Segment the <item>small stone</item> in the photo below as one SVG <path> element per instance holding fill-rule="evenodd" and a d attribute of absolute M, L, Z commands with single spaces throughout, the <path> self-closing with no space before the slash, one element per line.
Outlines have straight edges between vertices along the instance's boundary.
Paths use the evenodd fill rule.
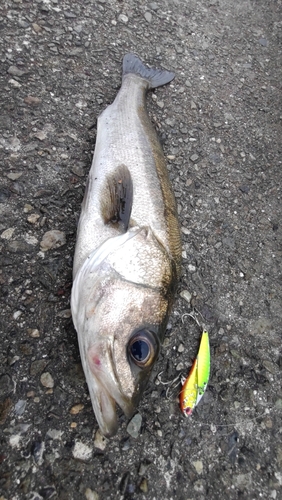
<path fill-rule="evenodd" d="M 32 206 L 29 204 L 25 204 L 24 207 L 24 213 L 27 213 L 31 211 L 32 209 L 33 211 L 33 206 Z"/>
<path fill-rule="evenodd" d="M 278 365 L 272 362 L 267 360 L 263 360 L 263 365 L 270 373 L 274 375 L 279 372 L 279 370 Z"/>
<path fill-rule="evenodd" d="M 178 348 L 178 352 L 180 353 L 184 352 L 185 348 L 183 344 L 181 343 Z"/>
<path fill-rule="evenodd" d="M 64 232 L 57 230 L 53 230 L 46 232 L 43 236 L 43 238 L 40 244 L 41 250 L 44 252 L 49 251 L 47 250 L 52 249 L 60 247 L 66 243 L 66 236 Z"/>
<path fill-rule="evenodd" d="M 103 451 L 106 447 L 108 441 L 106 437 L 102 435 L 99 429 L 98 429 L 96 433 L 95 432 L 94 445 L 95 447 Z"/>
<path fill-rule="evenodd" d="M 148 491 L 148 483 L 146 478 L 143 478 L 140 483 L 139 488 L 142 492 L 146 494 Z"/>
<path fill-rule="evenodd" d="M 34 214 L 30 214 L 27 218 L 27 221 L 31 224 L 36 224 L 36 223 L 40 217 L 40 215 L 38 214 L 32 213 Z"/>
<path fill-rule="evenodd" d="M 157 101 L 156 103 L 158 107 L 162 108 L 160 109 L 164 108 L 164 102 L 162 101 Z"/>
<path fill-rule="evenodd" d="M 78 176 L 79 177 L 84 177 L 85 172 L 83 166 L 78 164 L 75 165 L 71 167 L 71 172 Z"/>
<path fill-rule="evenodd" d="M 35 394 L 35 391 L 31 390 L 32 391 L 28 391 L 26 395 L 28 398 L 34 398 Z"/>
<path fill-rule="evenodd" d="M 180 292 L 180 297 L 184 299 L 189 304 L 191 301 L 192 297 L 191 293 L 187 290 L 184 290 Z"/>
<path fill-rule="evenodd" d="M 33 136 L 41 141 L 45 140 L 47 138 L 47 134 L 46 132 L 42 130 L 42 131 L 35 132 L 33 135 Z"/>
<path fill-rule="evenodd" d="M 147 22 L 150 23 L 151 23 L 152 19 L 152 14 L 148 11 L 146 11 L 144 16 Z"/>
<path fill-rule="evenodd" d="M 33 96 L 28 96 L 24 98 L 24 102 L 29 105 L 37 106 L 38 105 L 42 102 L 40 98 Z"/>
<path fill-rule="evenodd" d="M 191 109 L 197 109 L 197 106 L 194 101 L 191 101 Z"/>
<path fill-rule="evenodd" d="M 129 423 L 126 430 L 131 437 L 136 438 L 138 437 L 141 427 L 142 423 L 142 418 L 141 414 L 138 413 L 134 415 L 134 416 Z"/>
<path fill-rule="evenodd" d="M 47 436 L 51 438 L 53 440 L 61 440 L 63 433 L 63 431 L 55 429 L 49 429 L 47 432 Z"/>
<path fill-rule="evenodd" d="M 277 399 L 275 403 L 275 408 L 279 409 L 280 411 L 282 408 L 282 399 Z"/>
<path fill-rule="evenodd" d="M 196 272 L 196 267 L 194 265 L 190 264 L 188 266 L 188 271 L 192 273 Z"/>
<path fill-rule="evenodd" d="M 29 235 L 28 233 L 24 235 L 24 240 L 30 245 L 36 246 L 38 243 L 38 239 L 34 236 L 30 234 Z"/>
<path fill-rule="evenodd" d="M 34 376 L 40 373 L 44 370 L 48 363 L 45 359 L 40 359 L 42 360 L 37 360 L 32 362 L 31 364 L 30 371 L 30 375 Z"/>
<path fill-rule="evenodd" d="M 72 314 L 71 315 L 71 310 L 69 309 L 64 309 L 66 310 L 59 311 L 57 314 L 58 317 L 66 319 L 71 318 Z"/>
<path fill-rule="evenodd" d="M 77 422 L 71 422 L 70 427 L 73 429 L 77 427 Z"/>
<path fill-rule="evenodd" d="M 22 85 L 17 81 L 13 79 L 10 79 L 8 83 L 14 87 L 15 88 L 20 88 Z"/>
<path fill-rule="evenodd" d="M 265 47 L 269 46 L 268 45 L 268 41 L 267 39 L 262 37 L 262 38 L 259 39 L 260 46 L 261 45 Z"/>
<path fill-rule="evenodd" d="M 97 493 L 89 488 L 88 487 L 85 491 L 85 494 L 86 500 L 99 500 L 99 497 L 98 493 Z"/>
<path fill-rule="evenodd" d="M 22 311 L 18 310 L 19 311 L 15 311 L 13 314 L 13 319 L 15 320 L 20 319 L 18 318 L 22 315 Z"/>
<path fill-rule="evenodd" d="M 15 405 L 15 413 L 20 416 L 24 413 L 26 406 L 27 401 L 26 400 L 22 400 L 20 399 Z"/>
<path fill-rule="evenodd" d="M 145 475 L 147 470 L 150 465 L 150 463 L 141 463 L 139 468 L 138 473 L 139 476 L 143 476 Z"/>
<path fill-rule="evenodd" d="M 192 464 L 196 470 L 198 474 L 202 474 L 203 470 L 203 462 L 199 460 L 200 461 L 196 461 L 192 462 Z"/>
<path fill-rule="evenodd" d="M 33 29 L 36 33 L 40 33 L 42 31 L 42 27 L 40 26 L 36 23 L 32 23 L 32 27 Z"/>
<path fill-rule="evenodd" d="M 25 29 L 29 27 L 29 23 L 27 22 L 23 19 L 19 19 L 18 24 L 18 26 Z"/>
<path fill-rule="evenodd" d="M 54 386 L 54 381 L 52 376 L 49 372 L 45 372 L 41 375 L 40 380 L 41 383 L 44 387 L 49 388 L 53 388 Z"/>
<path fill-rule="evenodd" d="M 21 438 L 20 434 L 14 434 L 16 435 L 11 435 L 9 439 L 9 443 L 12 448 L 19 448 Z"/>
<path fill-rule="evenodd" d="M 195 153 L 196 154 L 194 154 L 190 156 L 190 160 L 193 162 L 195 162 L 199 159 L 199 155 Z"/>
<path fill-rule="evenodd" d="M 22 176 L 23 172 L 12 172 L 8 174 L 7 173 L 7 177 L 12 180 L 14 180 L 12 181 L 16 180 Z"/>
<path fill-rule="evenodd" d="M 13 234 L 15 230 L 15 228 L 9 228 L 5 230 L 1 233 L 1 238 L 6 240 L 10 240 L 13 235 Z"/>
<path fill-rule="evenodd" d="M 176 367 L 176 371 L 182 371 L 184 369 L 184 365 L 183 362 L 179 362 Z"/>
<path fill-rule="evenodd" d="M 92 448 L 80 441 L 76 440 L 72 453 L 73 457 L 79 460 L 84 461 L 89 461 L 92 456 Z"/>
<path fill-rule="evenodd" d="M 70 414 L 75 415 L 77 415 L 84 407 L 85 406 L 81 403 L 74 405 L 70 410 Z"/>
<path fill-rule="evenodd" d="M 13 76 L 21 77 L 22 76 L 27 73 L 25 72 L 27 71 L 21 70 L 15 66 L 13 65 L 9 67 L 8 72 L 10 74 Z"/>
<path fill-rule="evenodd" d="M 120 14 L 118 17 L 118 21 L 123 22 L 121 23 L 127 24 L 128 22 L 128 17 L 124 14 Z"/>

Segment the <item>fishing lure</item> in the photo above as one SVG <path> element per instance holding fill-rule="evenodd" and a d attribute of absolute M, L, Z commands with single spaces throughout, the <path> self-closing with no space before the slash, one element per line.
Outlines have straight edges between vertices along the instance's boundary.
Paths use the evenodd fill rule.
<path fill-rule="evenodd" d="M 184 382 L 180 395 L 180 406 L 181 410 L 186 417 L 191 415 L 194 409 L 198 404 L 203 396 L 209 380 L 210 368 L 210 351 L 208 331 L 204 330 L 203 331 L 198 354 L 186 379 Z"/>

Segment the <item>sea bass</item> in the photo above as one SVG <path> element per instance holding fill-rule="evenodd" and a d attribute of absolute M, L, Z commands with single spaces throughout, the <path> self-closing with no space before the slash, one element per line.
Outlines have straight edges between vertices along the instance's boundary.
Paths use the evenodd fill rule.
<path fill-rule="evenodd" d="M 79 220 L 74 260 L 71 305 L 73 321 L 77 332 L 82 363 L 88 386 L 93 407 L 101 432 L 106 436 L 112 436 L 117 430 L 116 402 L 128 418 L 132 416 L 158 355 L 161 342 L 165 332 L 181 267 L 181 240 L 175 200 L 171 187 L 162 149 L 146 110 L 146 94 L 148 90 L 168 83 L 174 78 L 174 74 L 165 70 L 146 67 L 133 53 L 124 56 L 122 85 L 113 103 L 106 108 L 98 118 L 96 145 Z"/>

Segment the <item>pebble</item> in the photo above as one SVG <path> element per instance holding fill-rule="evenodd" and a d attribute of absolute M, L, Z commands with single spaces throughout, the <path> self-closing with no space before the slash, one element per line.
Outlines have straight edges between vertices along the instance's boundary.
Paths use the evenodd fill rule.
<path fill-rule="evenodd" d="M 99 496 L 97 492 L 94 491 L 89 488 L 88 487 L 85 491 L 85 496 L 86 500 L 99 500 Z"/>
<path fill-rule="evenodd" d="M 196 267 L 194 265 L 190 264 L 188 266 L 188 271 L 192 273 L 196 272 Z"/>
<path fill-rule="evenodd" d="M 184 300 L 189 303 L 188 304 L 190 303 L 192 298 L 192 294 L 187 290 L 182 290 L 180 293 L 180 297 L 184 299 Z"/>
<path fill-rule="evenodd" d="M 138 437 L 141 427 L 142 423 L 142 417 L 140 413 L 137 413 L 131 420 L 128 425 L 126 430 L 131 437 L 136 438 Z"/>
<path fill-rule="evenodd" d="M 152 15 L 151 13 L 147 11 L 144 16 L 147 22 L 150 23 L 151 23 L 152 19 Z"/>
<path fill-rule="evenodd" d="M 81 403 L 74 405 L 70 410 L 70 414 L 75 415 L 77 415 L 84 407 L 85 406 Z"/>
<path fill-rule="evenodd" d="M 80 441 L 76 440 L 75 443 L 72 453 L 73 457 L 79 460 L 84 461 L 88 461 L 92 456 L 92 448 Z"/>
<path fill-rule="evenodd" d="M 196 471 L 198 474 L 202 474 L 203 470 L 203 462 L 199 460 L 197 461 L 192 462 L 192 464 L 196 470 Z"/>
<path fill-rule="evenodd" d="M 10 79 L 8 83 L 14 87 L 15 88 L 20 88 L 22 85 L 20 83 L 13 79 Z"/>
<path fill-rule="evenodd" d="M 75 165 L 71 167 L 71 172 L 78 176 L 79 177 L 83 177 L 85 173 L 83 166 L 79 164 Z"/>
<path fill-rule="evenodd" d="M 66 319 L 71 318 L 72 314 L 71 315 L 71 310 L 69 309 L 64 309 L 66 310 L 59 311 L 57 314 L 58 317 Z"/>
<path fill-rule="evenodd" d="M 24 213 L 29 213 L 32 209 L 33 211 L 33 206 L 29 204 L 25 204 L 24 207 Z"/>
<path fill-rule="evenodd" d="M 16 180 L 22 176 L 23 172 L 10 172 L 12 173 L 8 173 L 7 176 L 9 179 L 14 181 L 15 180 Z"/>
<path fill-rule="evenodd" d="M 95 432 L 94 443 L 95 448 L 97 448 L 103 451 L 106 448 L 107 444 L 108 441 L 106 437 L 102 435 L 99 429 L 98 429 L 96 433 Z"/>
<path fill-rule="evenodd" d="M 265 38 L 260 38 L 259 41 L 260 45 L 264 46 L 265 47 L 269 46 L 268 45 L 268 40 Z"/>
<path fill-rule="evenodd" d="M 184 369 L 184 365 L 183 362 L 179 362 L 176 367 L 176 371 L 182 371 Z"/>
<path fill-rule="evenodd" d="M 58 248 L 62 246 L 66 243 L 66 237 L 65 232 L 64 232 L 57 230 L 50 230 L 43 235 L 43 239 L 40 243 L 41 250 L 44 252 L 48 251 L 50 249 Z"/>
<path fill-rule="evenodd" d="M 43 371 L 47 365 L 48 362 L 44 359 L 40 359 L 42 360 L 37 360 L 31 363 L 30 371 L 30 375 L 34 376 Z"/>
<path fill-rule="evenodd" d="M 15 405 L 15 413 L 20 416 L 24 413 L 26 406 L 27 401 L 25 400 L 20 400 L 22 399 L 18 400 L 16 404 Z"/>
<path fill-rule="evenodd" d="M 178 348 L 178 352 L 180 353 L 184 352 L 185 349 L 184 344 L 181 343 Z"/>
<path fill-rule="evenodd" d="M 54 380 L 52 376 L 49 372 L 45 372 L 41 375 L 40 380 L 41 383 L 44 387 L 49 388 L 53 388 L 54 386 Z"/>
<path fill-rule="evenodd" d="M 40 140 L 41 141 L 45 140 L 47 138 L 47 134 L 44 130 L 36 132 L 33 134 L 33 138 L 34 137 Z"/>
<path fill-rule="evenodd" d="M 16 320 L 22 315 L 22 311 L 20 310 L 16 311 L 13 313 L 13 319 Z"/>
<path fill-rule="evenodd" d="M 8 72 L 10 74 L 13 76 L 21 77 L 22 76 L 27 73 L 25 72 L 27 71 L 21 70 L 17 67 L 13 65 L 9 67 Z"/>
<path fill-rule="evenodd" d="M 63 433 L 63 431 L 55 429 L 49 429 L 47 432 L 47 436 L 51 438 L 53 440 L 61 440 Z"/>
<path fill-rule="evenodd" d="M 148 483 L 146 478 L 143 478 L 140 483 L 139 488 L 143 493 L 147 493 L 148 491 Z"/>
<path fill-rule="evenodd" d="M 195 153 L 194 154 L 190 156 L 190 160 L 193 162 L 195 162 L 199 159 L 199 155 Z"/>
<path fill-rule="evenodd" d="M 5 230 L 1 233 L 1 238 L 6 240 L 10 240 L 13 235 L 13 234 L 15 230 L 15 228 L 9 228 Z"/>
<path fill-rule="evenodd" d="M 34 236 L 27 233 L 27 234 L 24 235 L 24 240 L 30 245 L 36 246 L 38 243 L 38 239 Z"/>
<path fill-rule="evenodd" d="M 39 105 L 42 101 L 40 98 L 33 96 L 28 96 L 24 98 L 24 101 L 26 104 L 35 106 Z"/>
<path fill-rule="evenodd" d="M 40 215 L 38 214 L 32 213 L 34 214 L 30 214 L 27 218 L 27 221 L 31 224 L 36 224 L 36 223 L 40 217 Z"/>
<path fill-rule="evenodd" d="M 123 22 L 121 23 L 127 24 L 128 22 L 128 17 L 124 14 L 120 14 L 118 17 L 118 21 Z"/>

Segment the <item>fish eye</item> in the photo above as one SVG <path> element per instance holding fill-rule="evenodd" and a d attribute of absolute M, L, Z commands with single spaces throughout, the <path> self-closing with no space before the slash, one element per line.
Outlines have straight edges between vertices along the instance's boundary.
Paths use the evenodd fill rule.
<path fill-rule="evenodd" d="M 128 347 L 129 356 L 135 364 L 141 367 L 145 367 L 151 364 L 155 358 L 158 350 L 158 347 L 154 335 L 150 331 L 146 330 L 141 330 L 133 335 L 129 342 Z"/>

